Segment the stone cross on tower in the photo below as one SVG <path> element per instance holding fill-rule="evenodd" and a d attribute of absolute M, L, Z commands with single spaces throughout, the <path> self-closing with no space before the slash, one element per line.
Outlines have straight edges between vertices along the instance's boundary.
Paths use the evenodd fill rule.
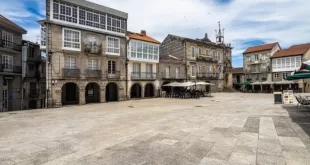
<path fill-rule="evenodd" d="M 224 27 L 222 30 L 221 27 L 220 22 L 218 22 L 219 26 L 219 29 L 214 31 L 216 31 L 216 43 L 221 44 L 225 43 L 224 42 L 224 29 L 225 31 Z"/>

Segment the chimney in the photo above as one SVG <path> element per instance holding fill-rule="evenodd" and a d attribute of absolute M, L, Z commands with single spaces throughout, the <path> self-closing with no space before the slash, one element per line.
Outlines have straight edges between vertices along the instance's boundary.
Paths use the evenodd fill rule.
<path fill-rule="evenodd" d="M 209 34 L 205 33 L 205 38 L 203 39 L 208 39 L 208 35 Z"/>
<path fill-rule="evenodd" d="M 146 31 L 145 30 L 141 30 L 141 34 L 142 36 L 146 36 Z"/>

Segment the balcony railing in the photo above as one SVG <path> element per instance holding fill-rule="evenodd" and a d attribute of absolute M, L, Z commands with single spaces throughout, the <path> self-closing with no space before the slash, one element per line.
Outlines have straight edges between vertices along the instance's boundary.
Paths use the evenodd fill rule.
<path fill-rule="evenodd" d="M 134 80 L 155 80 L 157 78 L 157 74 L 156 73 L 148 72 L 132 72 L 131 75 L 131 79 Z"/>
<path fill-rule="evenodd" d="M 206 79 L 218 79 L 219 77 L 219 73 L 197 73 L 197 78 Z"/>
<path fill-rule="evenodd" d="M 79 78 L 80 76 L 80 69 L 63 69 L 63 77 L 68 78 Z"/>
<path fill-rule="evenodd" d="M 120 79 L 120 71 L 108 71 L 106 72 L 107 78 L 108 79 Z"/>
<path fill-rule="evenodd" d="M 0 39 L 0 47 L 1 47 L 13 50 L 20 52 L 22 51 L 22 46 L 21 44 L 17 44 L 13 42 L 6 40 Z"/>
<path fill-rule="evenodd" d="M 164 79 L 185 79 L 186 78 L 186 74 L 184 73 L 177 73 L 179 74 L 175 73 L 162 72 L 161 75 L 163 80 Z"/>
<path fill-rule="evenodd" d="M 93 70 L 87 69 L 85 72 L 85 77 L 90 78 L 101 78 L 102 76 L 102 70 Z"/>
<path fill-rule="evenodd" d="M 19 66 L 4 64 L 0 64 L 0 72 L 9 73 L 14 73 L 21 74 L 22 72 L 22 68 L 23 67 Z"/>

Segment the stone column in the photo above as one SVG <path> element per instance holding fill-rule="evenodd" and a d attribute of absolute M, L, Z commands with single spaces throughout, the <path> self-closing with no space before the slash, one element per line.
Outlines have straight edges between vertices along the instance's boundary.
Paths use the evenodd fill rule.
<path fill-rule="evenodd" d="M 145 88 L 143 84 L 141 87 L 141 98 L 144 98 L 145 90 Z"/>
<path fill-rule="evenodd" d="M 52 86 L 53 92 L 52 90 L 53 94 L 52 103 L 54 108 L 58 108 L 62 107 L 62 92 L 61 88 L 53 88 Z"/>
<path fill-rule="evenodd" d="M 106 97 L 105 99 L 106 95 L 106 91 L 103 87 L 101 90 L 100 88 L 100 101 L 101 103 L 105 103 L 106 101 Z"/>
<path fill-rule="evenodd" d="M 85 97 L 85 88 L 81 88 L 79 91 L 79 104 L 82 105 L 86 104 Z"/>

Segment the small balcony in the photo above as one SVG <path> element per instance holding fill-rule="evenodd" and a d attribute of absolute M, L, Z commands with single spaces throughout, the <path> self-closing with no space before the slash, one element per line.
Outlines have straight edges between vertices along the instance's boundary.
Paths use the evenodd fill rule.
<path fill-rule="evenodd" d="M 4 64 L 0 64 L 0 72 L 7 73 L 12 73 L 21 74 L 22 72 L 22 68 L 23 67 L 19 66 Z"/>
<path fill-rule="evenodd" d="M 108 79 L 120 79 L 120 71 L 106 71 L 107 80 Z"/>
<path fill-rule="evenodd" d="M 132 72 L 131 75 L 131 80 L 156 80 L 157 76 L 157 75 L 156 73 L 148 72 Z"/>
<path fill-rule="evenodd" d="M 214 80 L 219 79 L 219 73 L 197 73 L 197 79 L 207 79 Z"/>
<path fill-rule="evenodd" d="M 22 46 L 21 44 L 17 44 L 13 42 L 6 40 L 0 39 L 0 47 L 16 51 L 21 52 L 22 50 Z"/>
<path fill-rule="evenodd" d="M 85 77 L 90 78 L 101 78 L 102 76 L 102 70 L 93 70 L 87 69 L 85 72 Z"/>
<path fill-rule="evenodd" d="M 80 69 L 63 69 L 63 77 L 66 78 L 79 78 L 80 76 Z"/>
<path fill-rule="evenodd" d="M 167 80 L 175 80 L 186 79 L 186 74 L 184 73 L 178 73 L 180 74 L 174 73 L 174 74 L 166 72 L 162 72 L 161 74 L 161 78 Z"/>

